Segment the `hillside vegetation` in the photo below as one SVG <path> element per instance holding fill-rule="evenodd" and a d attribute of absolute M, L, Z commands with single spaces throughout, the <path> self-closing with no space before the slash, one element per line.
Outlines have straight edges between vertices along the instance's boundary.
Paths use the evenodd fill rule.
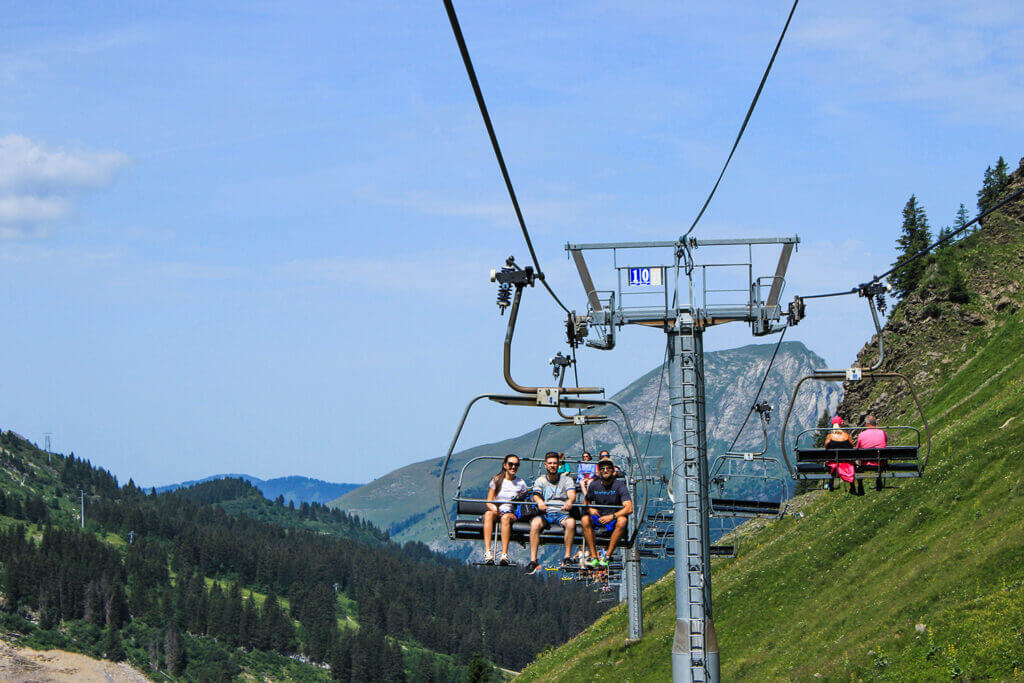
<path fill-rule="evenodd" d="M 227 680 L 239 675 L 271 680 L 458 681 L 470 667 L 490 671 L 482 657 L 506 667 L 521 667 L 544 647 L 577 633 L 601 612 L 592 594 L 578 586 L 567 587 L 514 573 L 466 567 L 416 544 L 397 545 L 369 523 L 318 503 L 295 506 L 267 500 L 250 483 L 237 478 L 211 481 L 166 494 L 148 493 L 79 458 L 44 452 L 12 431 L 0 433 L 0 623 L 6 639 L 34 648 L 68 650 L 119 661 L 126 659 L 151 676 L 171 675 L 186 680 Z M 505 601 L 513 601 L 539 617 L 531 631 L 504 633 Z M 80 491 L 85 499 L 85 525 L 79 527 Z"/>
<path fill-rule="evenodd" d="M 920 285 L 893 311 L 885 333 L 887 349 L 885 369 L 903 371 L 917 383 L 932 430 L 932 454 L 924 477 L 860 497 L 814 490 L 795 501 L 802 512 L 772 524 L 746 524 L 734 533 L 742 539 L 738 559 L 716 561 L 713 583 L 715 620 L 720 643 L 723 680 L 822 679 L 948 680 L 1009 679 L 1024 677 L 1024 332 L 1022 269 L 1024 265 L 1024 201 L 1016 201 L 975 233 L 930 258 Z M 523 673 L 521 680 L 606 681 L 668 680 L 675 613 L 672 574 L 644 591 L 645 637 L 639 644 L 625 645 L 625 610 L 619 606 L 567 645 L 543 655 Z M 907 394 L 879 381 L 849 388 L 840 411 L 856 421 L 871 411 L 884 422 L 918 424 Z M 940 278 L 952 259 L 958 265 L 970 294 L 968 302 L 952 301 Z M 863 362 L 875 355 L 871 344 L 860 354 Z M 1011 190 L 1024 183 L 1019 171 L 1012 179 Z"/>

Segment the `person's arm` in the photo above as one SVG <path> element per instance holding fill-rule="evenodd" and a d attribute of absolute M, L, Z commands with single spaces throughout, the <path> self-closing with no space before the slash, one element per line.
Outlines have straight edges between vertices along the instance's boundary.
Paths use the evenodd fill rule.
<path fill-rule="evenodd" d="M 600 523 L 606 524 L 621 517 L 625 517 L 633 513 L 633 505 L 628 488 L 624 482 L 619 481 L 616 485 L 623 507 L 616 511 L 599 518 Z"/>
<path fill-rule="evenodd" d="M 493 501 L 496 495 L 496 490 L 492 482 L 489 486 L 487 498 L 487 501 Z M 492 503 L 488 502 L 486 505 L 491 511 L 496 512 L 498 511 L 498 507 Z"/>
<path fill-rule="evenodd" d="M 539 485 L 539 480 L 533 485 L 531 499 L 536 503 L 540 511 L 546 511 L 547 506 L 543 498 L 542 492 Z"/>
<path fill-rule="evenodd" d="M 576 493 L 575 488 L 570 488 L 567 492 L 567 501 L 562 507 L 562 511 L 569 511 L 573 506 L 575 501 Z"/>

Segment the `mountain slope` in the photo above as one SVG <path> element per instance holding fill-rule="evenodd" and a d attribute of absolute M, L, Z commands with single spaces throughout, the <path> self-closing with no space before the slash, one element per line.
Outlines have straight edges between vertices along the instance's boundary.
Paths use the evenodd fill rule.
<path fill-rule="evenodd" d="M 329 482 L 317 479 L 295 475 L 264 480 L 247 474 L 219 474 L 197 480 L 193 480 L 157 487 L 156 492 L 162 493 L 218 479 L 239 478 L 246 480 L 258 488 L 266 498 L 273 500 L 282 495 L 286 503 L 318 503 L 325 504 L 362 486 L 362 484 L 340 483 Z"/>
<path fill-rule="evenodd" d="M 331 503 L 388 529 L 395 540 L 420 540 L 438 550 L 451 550 L 455 548 L 447 539 L 435 494 L 442 458 L 435 458 L 410 465 L 390 473 Z M 749 407 L 771 357 L 775 344 L 762 344 L 708 353 L 705 360 L 709 453 L 714 457 L 726 450 Z M 659 400 L 659 367 L 647 373 L 612 397 L 623 405 L 633 425 L 641 449 L 645 448 L 655 403 L 658 408 L 648 455 L 655 458 L 664 457 L 662 470 L 668 473 L 668 400 L 667 373 L 661 373 Z M 826 363 L 800 343 L 783 343 L 761 397 L 779 406 L 798 377 Z M 502 454 L 512 452 L 527 455 L 534 453 L 537 435 L 536 430 L 513 438 L 474 447 L 454 454 L 448 469 L 453 483 L 462 465 L 472 458 L 484 454 Z M 806 403 L 794 412 L 793 423 L 801 427 L 813 426 L 824 408 L 835 408 L 841 392 L 836 385 L 823 385 L 812 390 Z M 554 450 L 577 455 L 583 448 L 576 429 L 546 429 L 537 450 L 538 454 Z M 616 426 L 609 424 L 586 429 L 587 449 L 596 452 L 605 447 L 615 455 L 625 454 Z M 494 474 L 489 460 L 486 466 L 467 468 L 467 488 L 482 490 L 485 480 Z M 758 448 L 762 436 L 752 423 L 737 446 Z M 775 419 L 770 426 L 771 446 L 775 451 L 780 420 Z M 555 419 L 554 413 L 538 411 L 537 420 Z M 424 489 L 432 494 L 423 497 Z"/>
<path fill-rule="evenodd" d="M 219 479 L 161 495 L 149 495 L 130 482 L 121 487 L 111 474 L 71 455 L 46 453 L 9 430 L 0 432 L 0 629 L 20 645 L 123 659 L 154 676 L 164 667 L 187 680 L 228 680 L 239 674 L 269 680 L 319 680 L 330 676 L 320 664 L 328 662 L 343 680 L 378 681 L 399 679 L 402 670 L 436 669 L 434 681 L 459 681 L 475 653 L 506 667 L 520 668 L 542 649 L 579 631 L 603 611 L 589 591 L 514 573 L 481 570 L 429 552 L 424 546 L 390 544 L 382 531 L 342 511 L 315 503 L 297 507 L 269 501 L 243 479 Z M 505 600 L 523 606 L 541 622 L 517 633 L 503 632 Z M 77 518 L 84 497 L 84 529 Z"/>
<path fill-rule="evenodd" d="M 887 369 L 904 371 L 917 383 L 933 433 L 932 455 L 924 477 L 861 498 L 815 491 L 799 499 L 803 514 L 769 525 L 745 525 L 735 532 L 742 539 L 738 559 L 716 562 L 713 585 L 723 680 L 827 679 L 956 680 L 1017 678 L 1024 675 L 1024 432 L 1024 294 L 1020 274 L 1024 261 L 1024 202 L 1017 202 L 1001 215 L 989 217 L 985 229 L 950 247 L 973 296 L 969 304 L 950 303 L 933 280 L 944 255 L 932 260 L 922 286 L 895 309 L 886 329 Z M 635 646 L 624 645 L 625 611 L 618 607 L 581 636 L 530 665 L 520 680 L 668 680 L 674 618 L 672 575 L 645 591 L 645 638 Z M 908 397 L 890 385 L 865 383 L 849 391 L 839 410 L 855 419 L 871 411 L 887 422 L 916 424 Z M 1024 183 L 1018 171 L 1014 186 Z"/>

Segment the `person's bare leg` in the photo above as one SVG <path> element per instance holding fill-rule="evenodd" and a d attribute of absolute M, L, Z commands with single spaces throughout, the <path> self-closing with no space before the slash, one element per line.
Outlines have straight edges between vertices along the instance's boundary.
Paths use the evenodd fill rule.
<path fill-rule="evenodd" d="M 626 530 L 627 524 L 627 519 L 623 517 L 621 518 L 617 518 L 614 529 L 612 530 L 606 555 L 606 559 L 608 559 L 616 548 L 618 542 Z"/>
<path fill-rule="evenodd" d="M 539 543 L 539 538 L 541 530 L 543 526 L 543 518 L 538 515 L 531 520 L 530 532 L 529 536 L 530 556 L 531 561 L 536 562 L 537 558 Z"/>
<path fill-rule="evenodd" d="M 583 536 L 592 558 L 596 558 L 597 555 L 594 538 L 594 533 L 591 519 L 589 515 L 587 515 L 581 518 Z"/>
<path fill-rule="evenodd" d="M 502 554 L 507 556 L 509 542 L 510 542 L 512 520 L 516 516 L 512 513 L 506 513 L 502 515 L 501 522 L 501 538 Z"/>
<path fill-rule="evenodd" d="M 490 510 L 485 510 L 483 518 L 483 538 L 485 553 L 490 552 L 493 534 L 495 519 L 498 513 Z"/>
<path fill-rule="evenodd" d="M 565 549 L 565 558 L 571 558 L 571 551 L 574 538 L 575 524 L 575 519 L 571 517 L 568 517 L 561 522 L 565 529 L 564 537 Z"/>

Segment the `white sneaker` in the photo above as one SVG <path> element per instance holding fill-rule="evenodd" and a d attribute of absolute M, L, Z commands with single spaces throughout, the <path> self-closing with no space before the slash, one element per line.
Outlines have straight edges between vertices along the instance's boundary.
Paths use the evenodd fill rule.
<path fill-rule="evenodd" d="M 500 557 L 498 565 L 503 566 L 508 566 L 509 564 L 509 560 L 507 554 L 508 553 L 502 553 Z"/>
<path fill-rule="evenodd" d="M 489 550 L 485 551 L 484 558 L 484 564 L 493 565 L 494 563 L 494 554 Z"/>

